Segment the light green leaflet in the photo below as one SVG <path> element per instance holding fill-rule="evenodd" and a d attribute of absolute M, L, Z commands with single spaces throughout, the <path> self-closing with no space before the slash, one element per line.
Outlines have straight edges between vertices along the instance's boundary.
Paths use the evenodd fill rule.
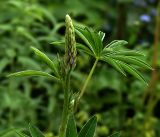
<path fill-rule="evenodd" d="M 17 77 L 30 76 L 43 76 L 54 79 L 55 80 L 59 81 L 60 80 L 56 77 L 49 74 L 45 72 L 33 70 L 25 70 L 27 71 L 22 71 L 14 73 L 8 75 L 8 77 Z"/>
<path fill-rule="evenodd" d="M 47 56 L 48 55 L 46 55 L 42 52 L 36 48 L 35 47 L 31 47 L 31 48 L 34 52 L 39 58 L 41 60 L 49 66 L 53 71 L 56 76 L 58 76 L 58 75 L 55 65 Z"/>

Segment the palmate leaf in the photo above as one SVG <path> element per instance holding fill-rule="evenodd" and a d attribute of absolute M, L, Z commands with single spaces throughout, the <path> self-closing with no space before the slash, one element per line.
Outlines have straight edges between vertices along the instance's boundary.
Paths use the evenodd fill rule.
<path fill-rule="evenodd" d="M 60 80 L 56 77 L 49 74 L 45 72 L 33 70 L 25 70 L 27 71 L 22 71 L 14 73 L 8 75 L 7 77 L 17 77 L 30 76 L 43 76 L 54 79 L 55 80 L 59 81 Z"/>
<path fill-rule="evenodd" d="M 78 136 L 77 133 L 76 122 L 75 124 L 74 116 L 72 115 L 70 115 L 67 126 L 66 133 L 66 137 L 77 137 Z"/>
<path fill-rule="evenodd" d="M 56 76 L 58 76 L 58 73 L 54 63 L 46 56 L 48 55 L 46 55 L 42 52 L 36 48 L 35 47 L 31 47 L 31 48 L 34 52 L 40 59 L 41 60 L 47 64 L 53 71 Z"/>
<path fill-rule="evenodd" d="M 88 121 L 82 128 L 80 131 L 79 135 L 77 136 L 80 137 L 93 137 L 95 132 L 95 130 L 97 123 L 97 118 L 98 117 L 95 116 L 91 117 Z"/>
<path fill-rule="evenodd" d="M 45 137 L 42 133 L 38 128 L 31 124 L 29 124 L 29 130 L 32 137 Z"/>
<path fill-rule="evenodd" d="M 128 42 L 124 40 L 115 40 L 113 41 L 103 48 L 102 41 L 104 37 L 105 36 L 103 32 L 96 33 L 96 32 L 86 27 L 76 27 L 76 31 L 80 38 L 84 41 L 87 46 L 87 48 L 85 47 L 82 46 L 84 45 L 79 46 L 82 50 L 90 55 L 96 55 L 94 56 L 97 60 L 98 57 L 98 59 L 106 62 L 112 66 L 117 70 L 124 75 L 126 75 L 125 71 L 126 71 L 131 74 L 135 77 L 142 81 L 146 83 L 146 82 L 141 74 L 132 66 L 130 65 L 134 65 L 147 69 L 152 69 L 151 66 L 146 63 L 146 62 L 139 58 L 137 57 L 143 56 L 143 54 L 139 52 L 130 50 L 120 50 L 118 47 L 126 45 Z M 93 54 L 90 53 L 94 52 L 93 53 Z"/>

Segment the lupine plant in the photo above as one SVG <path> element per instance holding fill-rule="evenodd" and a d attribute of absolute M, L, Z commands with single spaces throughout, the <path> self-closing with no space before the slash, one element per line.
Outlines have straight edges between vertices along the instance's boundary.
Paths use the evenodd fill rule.
<path fill-rule="evenodd" d="M 138 51 L 131 50 L 127 50 L 121 47 L 127 44 L 127 42 L 123 40 L 115 40 L 110 43 L 105 45 L 103 42 L 105 35 L 106 34 L 100 31 L 98 32 L 92 29 L 85 26 L 75 24 L 73 25 L 72 21 L 69 15 L 66 15 L 66 23 L 65 42 L 54 42 L 51 44 L 63 46 L 65 47 L 65 53 L 63 57 L 57 56 L 56 63 L 50 59 L 42 52 L 34 47 L 30 47 L 33 51 L 43 62 L 47 64 L 50 69 L 52 70 L 52 74 L 47 73 L 42 71 L 32 70 L 28 70 L 14 73 L 9 75 L 9 77 L 33 76 L 44 76 L 58 82 L 61 84 L 64 92 L 64 102 L 61 122 L 60 124 L 58 137 L 93 137 L 94 135 L 97 123 L 97 116 L 92 116 L 88 121 L 82 128 L 78 134 L 75 121 L 74 115 L 80 101 L 86 90 L 88 84 L 93 74 L 97 64 L 99 61 L 107 63 L 125 76 L 126 76 L 126 72 L 129 73 L 143 82 L 147 83 L 141 74 L 137 69 L 137 67 L 147 68 L 148 70 L 152 68 L 142 59 L 143 55 Z M 74 70 L 76 66 L 77 51 L 83 52 L 93 57 L 95 61 L 87 77 L 81 90 L 77 92 L 72 91 L 72 88 L 70 83 L 71 75 Z M 31 124 L 30 123 L 29 128 L 30 135 L 33 137 L 44 137 L 41 131 L 36 127 Z M 19 131 L 15 132 L 21 137 L 27 137 L 27 135 Z M 82 43 L 76 43 L 75 35 L 81 39 Z M 119 137 L 121 133 L 117 132 L 109 137 Z"/>

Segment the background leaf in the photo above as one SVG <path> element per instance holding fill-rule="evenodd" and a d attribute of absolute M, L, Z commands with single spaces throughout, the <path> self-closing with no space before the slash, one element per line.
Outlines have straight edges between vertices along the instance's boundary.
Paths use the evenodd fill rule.
<path fill-rule="evenodd" d="M 97 118 L 98 117 L 94 116 L 90 118 L 85 125 L 84 125 L 80 131 L 79 135 L 77 136 L 80 137 L 93 137 L 95 132 L 95 130 L 97 123 Z"/>
<path fill-rule="evenodd" d="M 77 137 L 78 136 L 77 133 L 76 122 L 75 124 L 74 116 L 71 114 L 68 121 L 66 133 L 66 137 Z"/>
<path fill-rule="evenodd" d="M 32 137 L 45 137 L 42 133 L 38 128 L 31 124 L 29 124 L 29 130 Z"/>

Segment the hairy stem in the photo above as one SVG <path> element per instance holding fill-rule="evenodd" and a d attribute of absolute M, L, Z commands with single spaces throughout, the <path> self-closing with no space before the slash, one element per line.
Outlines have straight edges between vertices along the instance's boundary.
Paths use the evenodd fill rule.
<path fill-rule="evenodd" d="M 59 137 L 65 137 L 66 130 L 69 113 L 69 109 L 68 111 L 69 105 L 69 97 L 70 83 L 70 74 L 71 73 L 67 74 L 63 83 L 64 95 L 64 102 L 63 106 L 62 119 L 59 131 Z"/>
<path fill-rule="evenodd" d="M 77 100 L 76 106 L 76 108 L 78 104 L 85 91 L 90 80 L 92 76 L 98 62 L 98 59 L 96 59 L 92 67 L 92 69 L 91 69 L 89 74 L 81 90 Z"/>

